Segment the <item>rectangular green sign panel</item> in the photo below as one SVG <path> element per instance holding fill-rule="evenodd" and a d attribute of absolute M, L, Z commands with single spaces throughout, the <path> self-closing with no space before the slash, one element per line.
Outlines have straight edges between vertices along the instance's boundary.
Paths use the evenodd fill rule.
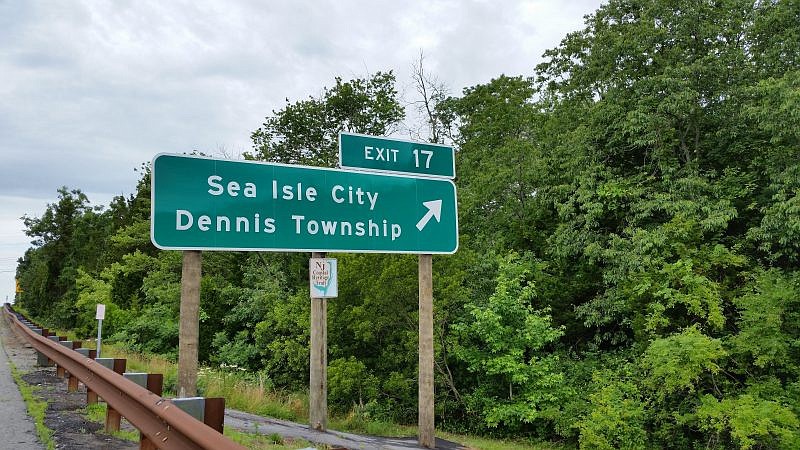
<path fill-rule="evenodd" d="M 452 147 L 443 145 L 418 142 L 348 133 L 339 133 L 339 158 L 341 167 L 348 168 L 364 169 L 404 174 L 451 178 L 455 178 L 454 152 Z"/>
<path fill-rule="evenodd" d="M 154 157 L 152 171 L 152 197 L 151 240 L 158 248 L 181 250 L 316 251 L 403 253 L 454 253 L 458 246 L 458 233 L 455 186 L 451 180 L 412 177 L 320 168 L 162 154 Z"/>

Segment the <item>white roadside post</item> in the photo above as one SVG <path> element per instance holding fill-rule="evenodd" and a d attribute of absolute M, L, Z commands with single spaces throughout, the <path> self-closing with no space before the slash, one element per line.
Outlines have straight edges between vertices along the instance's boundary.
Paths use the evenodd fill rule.
<path fill-rule="evenodd" d="M 101 357 L 102 329 L 102 323 L 104 319 L 105 313 L 105 304 L 97 304 L 96 315 L 96 320 L 98 320 L 98 324 L 96 352 L 96 357 L 99 358 Z"/>

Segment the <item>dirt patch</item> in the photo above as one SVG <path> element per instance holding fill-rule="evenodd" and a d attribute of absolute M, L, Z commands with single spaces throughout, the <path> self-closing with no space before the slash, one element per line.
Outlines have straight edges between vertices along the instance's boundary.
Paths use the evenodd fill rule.
<path fill-rule="evenodd" d="M 83 387 L 77 392 L 71 393 L 67 391 L 67 381 L 56 376 L 54 368 L 35 370 L 23 376 L 27 383 L 38 385 L 42 388 L 36 394 L 41 398 L 46 401 L 48 405 L 45 417 L 45 423 L 47 427 L 54 431 L 54 439 L 59 449 L 90 449 L 94 450 L 139 448 L 137 444 L 119 439 L 104 433 L 103 425 L 89 421 L 84 417 L 83 412 L 86 406 L 86 391 Z"/>
<path fill-rule="evenodd" d="M 138 448 L 138 444 L 111 436 L 103 432 L 103 425 L 89 421 L 81 414 L 86 406 L 86 396 L 85 387 L 81 386 L 77 393 L 67 393 L 67 380 L 56 376 L 55 367 L 36 367 L 36 353 L 30 346 L 12 332 L 5 320 L 0 320 L 3 341 L 9 356 L 20 372 L 24 372 L 21 378 L 27 383 L 38 388 L 34 394 L 42 400 L 47 402 L 47 409 L 45 413 L 45 425 L 53 431 L 53 439 L 58 449 L 71 450 L 103 450 L 134 449 Z M 124 420 L 123 429 L 133 429 Z"/>

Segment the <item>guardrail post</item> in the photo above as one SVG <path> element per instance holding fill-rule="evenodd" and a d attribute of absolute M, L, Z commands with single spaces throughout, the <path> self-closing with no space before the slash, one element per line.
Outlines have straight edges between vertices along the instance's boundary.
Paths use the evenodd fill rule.
<path fill-rule="evenodd" d="M 223 433 L 224 425 L 224 412 L 225 398 L 220 398 L 189 397 L 191 398 L 174 398 L 170 401 L 176 406 L 196 419 L 202 422 L 220 433 Z"/>
<path fill-rule="evenodd" d="M 60 341 L 59 340 L 57 336 L 51 334 L 47 336 L 47 340 L 48 339 L 56 343 Z M 52 360 L 53 359 L 48 358 L 48 365 L 52 365 L 56 363 Z"/>
<path fill-rule="evenodd" d="M 46 366 L 51 366 L 54 364 L 53 361 L 46 357 L 47 356 L 42 355 L 44 359 L 42 361 L 45 363 L 39 365 Z M 52 334 L 49 329 L 45 328 L 42 328 L 42 336 L 46 338 L 49 338 Z"/>
<path fill-rule="evenodd" d="M 220 433 L 223 433 L 225 408 L 225 398 L 206 398 L 205 405 L 205 412 L 203 422 Z"/>
<path fill-rule="evenodd" d="M 105 420 L 105 428 L 104 426 L 106 432 L 114 432 L 120 430 L 121 419 L 121 415 L 114 409 L 109 405 L 107 405 L 106 415 Z"/>
<path fill-rule="evenodd" d="M 76 392 L 78 389 L 78 378 L 73 374 L 67 372 L 68 376 L 68 392 Z M 82 341 L 72 341 L 72 349 L 77 351 L 82 345 Z"/>
<path fill-rule="evenodd" d="M 86 357 L 93 360 L 96 358 L 96 350 L 83 348 L 77 348 L 76 351 Z M 97 394 L 87 387 L 86 386 L 87 394 L 87 404 L 93 404 L 97 403 Z"/>
<path fill-rule="evenodd" d="M 92 349 L 84 348 L 78 348 L 74 350 L 83 356 L 90 359 L 95 359 L 96 357 L 96 350 Z"/>
<path fill-rule="evenodd" d="M 60 343 L 61 345 L 70 349 L 75 350 L 81 347 L 82 341 L 75 341 L 61 340 Z M 72 387 L 74 383 L 75 390 L 77 390 L 77 379 L 71 374 L 69 374 L 69 386 Z M 68 375 L 64 368 L 60 367 L 57 367 L 57 376 L 62 378 Z M 74 392 L 71 389 L 70 392 Z"/>
<path fill-rule="evenodd" d="M 119 431 L 120 427 L 121 415 L 109 405 L 107 405 L 105 424 L 105 432 Z M 126 363 L 126 359 L 112 358 L 96 358 L 97 362 L 107 368 L 108 368 L 121 375 L 125 372 Z"/>
<path fill-rule="evenodd" d="M 78 378 L 71 374 L 69 374 L 68 381 L 68 389 L 67 387 L 68 392 L 77 392 L 78 390 Z"/>
<path fill-rule="evenodd" d="M 71 373 L 69 373 L 68 392 L 76 392 L 78 389 L 79 379 Z M 74 350 L 85 357 L 92 357 L 91 353 L 95 351 L 85 348 L 78 348 Z"/>
<path fill-rule="evenodd" d="M 37 359 L 37 366 L 47 366 L 51 365 L 49 358 L 38 350 L 36 351 Z M 47 338 L 48 334 L 47 329 L 42 328 L 38 327 L 33 329 L 33 331 Z"/>
<path fill-rule="evenodd" d="M 65 374 L 65 369 L 57 364 L 56 365 L 56 376 L 59 378 L 64 378 Z M 54 338 L 53 340 L 59 343 L 68 341 L 66 336 L 57 336 L 57 341 Z M 65 344 L 60 344 L 63 345 Z"/>
<path fill-rule="evenodd" d="M 62 378 L 66 377 L 66 372 L 64 368 L 59 366 L 57 366 L 57 377 Z M 63 346 L 68 348 L 71 349 L 73 348 L 73 341 L 63 340 L 62 339 L 59 343 Z"/>
<path fill-rule="evenodd" d="M 163 374 L 133 373 L 124 373 L 123 376 L 128 379 L 147 389 L 151 392 L 159 396 L 163 395 Z M 140 431 L 140 450 L 156 450 L 157 446 Z"/>

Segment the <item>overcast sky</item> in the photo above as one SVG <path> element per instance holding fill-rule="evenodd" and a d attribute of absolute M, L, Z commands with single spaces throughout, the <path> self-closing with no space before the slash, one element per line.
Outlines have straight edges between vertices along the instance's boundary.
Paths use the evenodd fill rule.
<path fill-rule="evenodd" d="M 292 101 L 318 95 L 339 76 L 347 79 L 393 69 L 398 78 L 398 88 L 408 102 L 414 99 L 410 73 L 421 51 L 426 71 L 448 86 L 452 94 L 502 75 L 531 75 L 544 50 L 555 47 L 566 33 L 582 28 L 584 16 L 600 6 L 600 0 L 468 1 L 307 1 L 62 1 L 0 0 L 0 300 L 13 299 L 16 261 L 30 244 L 19 218 L 24 214 L 40 216 L 47 204 L 56 200 L 58 187 L 81 188 L 94 204 L 106 205 L 114 195 L 132 193 L 138 176 L 133 170 L 160 152 L 188 152 L 194 150 L 236 156 L 250 148 L 249 136 L 272 110 L 284 107 L 286 98 Z"/>

